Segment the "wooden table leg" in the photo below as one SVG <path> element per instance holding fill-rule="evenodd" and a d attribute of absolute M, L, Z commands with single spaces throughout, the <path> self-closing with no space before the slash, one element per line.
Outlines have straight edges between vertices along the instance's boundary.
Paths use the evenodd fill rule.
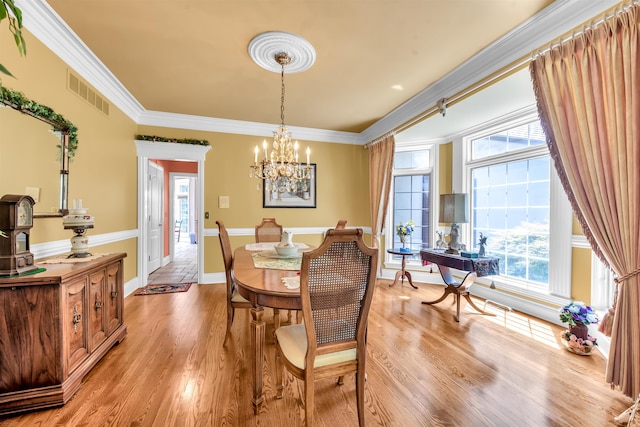
<path fill-rule="evenodd" d="M 469 271 L 461 283 L 455 281 L 449 267 L 439 265 L 438 267 L 444 282 L 447 285 L 443 295 L 436 300 L 427 302 L 423 301 L 422 304 L 435 304 L 444 300 L 449 294 L 453 294 L 456 299 L 456 322 L 459 322 L 460 314 L 460 298 L 464 297 L 474 309 L 484 315 L 495 315 L 482 310 L 470 299 L 469 288 L 473 283 L 477 277 L 477 273 Z"/>
<path fill-rule="evenodd" d="M 265 324 L 263 318 L 264 311 L 263 307 L 260 306 L 251 308 L 251 335 L 252 347 L 251 355 L 252 359 L 251 364 L 251 373 L 253 377 L 253 395 L 252 402 L 254 406 L 254 414 L 259 414 L 264 399 L 263 392 L 263 369 L 264 351 L 265 329 Z"/>
<path fill-rule="evenodd" d="M 390 286 L 390 287 L 395 285 L 400 279 L 402 286 L 404 282 L 404 277 L 407 277 L 408 281 L 408 282 L 414 289 L 418 289 L 412 282 L 412 280 L 410 272 L 406 271 L 406 259 L 405 259 L 407 255 L 401 255 L 402 259 L 401 270 L 396 273 L 394 281 Z"/>

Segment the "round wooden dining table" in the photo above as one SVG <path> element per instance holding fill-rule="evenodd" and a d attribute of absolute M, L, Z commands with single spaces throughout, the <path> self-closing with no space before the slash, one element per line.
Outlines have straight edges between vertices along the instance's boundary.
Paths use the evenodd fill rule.
<path fill-rule="evenodd" d="M 300 289 L 288 289 L 282 282 L 282 277 L 294 277 L 299 275 L 299 271 L 285 270 L 255 267 L 252 255 L 256 252 L 240 247 L 234 251 L 234 273 L 238 291 L 242 296 L 251 302 L 251 342 L 252 348 L 250 352 L 251 358 L 251 372 L 253 379 L 253 402 L 255 414 L 258 414 L 264 400 L 263 391 L 263 368 L 265 333 L 265 324 L 263 319 L 264 307 L 279 309 L 301 310 Z M 278 329 L 280 321 L 279 316 L 274 316 L 274 328 Z"/>

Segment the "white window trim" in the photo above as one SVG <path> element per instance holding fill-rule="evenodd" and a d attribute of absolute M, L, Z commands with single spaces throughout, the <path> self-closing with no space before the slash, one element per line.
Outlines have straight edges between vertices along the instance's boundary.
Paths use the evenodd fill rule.
<path fill-rule="evenodd" d="M 430 164 L 428 168 L 405 169 L 393 172 L 392 176 L 390 192 L 390 198 L 385 223 L 385 228 L 384 261 L 382 271 L 382 277 L 385 278 L 393 279 L 397 270 L 401 269 L 401 261 L 398 259 L 393 259 L 393 255 L 388 253 L 387 250 L 391 249 L 395 231 L 395 227 L 393 223 L 393 218 L 394 202 L 393 198 L 394 192 L 394 181 L 393 177 L 398 176 L 421 174 L 430 174 L 430 192 L 431 196 L 430 216 L 429 220 L 432 225 L 431 229 L 434 234 L 437 226 L 437 216 L 438 202 L 434 196 L 434 192 L 438 188 L 438 170 L 436 166 L 439 164 L 439 156 L 438 143 L 426 141 L 413 141 L 409 142 L 396 142 L 395 152 L 400 152 L 415 151 L 425 149 L 430 150 Z M 427 267 L 422 266 L 422 262 L 419 256 L 412 258 L 406 258 L 407 269 L 413 271 L 430 271 Z M 420 276 L 421 281 L 430 281 Z"/>
<path fill-rule="evenodd" d="M 516 280 L 501 275 L 479 279 L 475 282 L 484 286 L 471 288 L 476 295 L 498 302 L 511 301 L 511 304 L 504 304 L 519 309 L 513 301 L 513 296 L 523 298 L 529 302 L 521 301 L 523 305 L 531 305 L 525 311 L 558 323 L 558 319 L 549 319 L 548 312 L 543 306 L 556 306 L 565 304 L 571 295 L 571 263 L 572 211 L 567 197 L 563 189 L 552 162 L 550 178 L 550 213 L 553 220 L 550 224 L 550 244 L 549 285 L 548 290 L 539 290 L 532 287 L 520 287 Z M 537 112 L 526 109 L 519 114 L 510 115 L 502 120 L 493 121 L 485 127 L 474 128 L 474 132 L 460 137 L 453 141 L 454 168 L 453 173 L 454 192 L 469 192 L 471 187 L 471 169 L 481 165 L 494 157 L 471 161 L 471 140 L 513 127 L 533 121 L 538 119 Z M 506 161 L 530 155 L 537 152 L 549 152 L 545 145 L 523 150 L 519 153 L 507 153 L 501 156 Z M 461 228 L 462 241 L 469 243 L 470 237 L 470 223 Z M 457 171 L 455 165 L 459 165 L 461 170 Z M 532 308 L 537 304 L 540 308 Z M 548 315 L 540 315 L 544 311 Z"/>

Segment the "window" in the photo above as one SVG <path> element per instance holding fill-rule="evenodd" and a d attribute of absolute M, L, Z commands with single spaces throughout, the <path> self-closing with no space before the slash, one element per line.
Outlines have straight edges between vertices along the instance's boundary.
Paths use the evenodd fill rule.
<path fill-rule="evenodd" d="M 394 158 L 392 213 L 388 236 L 394 239 L 389 238 L 388 246 L 398 249 L 403 246 L 394 230 L 397 224 L 413 220 L 415 224 L 415 229 L 406 246 L 413 250 L 419 250 L 430 246 L 431 226 L 431 148 L 414 148 L 408 151 L 396 151 Z M 399 255 L 394 257 L 400 259 Z"/>
<path fill-rule="evenodd" d="M 179 210 L 180 214 L 179 219 L 182 220 L 181 227 L 181 232 L 189 232 L 189 221 L 188 223 L 189 214 L 188 197 L 182 196 L 178 198 L 179 204 Z"/>
<path fill-rule="evenodd" d="M 481 233 L 488 238 L 487 254 L 500 258 L 501 274 L 532 287 L 548 288 L 549 282 L 551 227 L 551 162 L 540 123 L 535 121 L 471 140 L 470 149 L 472 160 L 469 164 L 471 203 L 471 241 L 477 245 Z"/>

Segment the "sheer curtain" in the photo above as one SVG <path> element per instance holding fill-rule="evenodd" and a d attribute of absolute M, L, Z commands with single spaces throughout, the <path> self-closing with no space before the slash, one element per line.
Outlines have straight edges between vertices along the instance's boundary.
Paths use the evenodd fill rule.
<path fill-rule="evenodd" d="M 372 142 L 367 146 L 369 150 L 370 201 L 372 230 L 373 238 L 372 246 L 376 248 L 380 247 L 380 235 L 384 229 L 384 225 L 389 199 L 392 175 L 395 146 L 395 136 L 392 134 L 383 137 L 379 140 Z"/>
<path fill-rule="evenodd" d="M 540 117 L 545 129 L 551 154 L 575 213 L 593 250 L 617 275 L 617 296 L 611 332 L 611 350 L 607 368 L 606 380 L 619 388 L 625 395 L 635 398 L 640 394 L 640 112 L 640 64 L 638 32 L 638 5 L 632 5 L 612 17 L 538 56 L 530 66 Z"/>

